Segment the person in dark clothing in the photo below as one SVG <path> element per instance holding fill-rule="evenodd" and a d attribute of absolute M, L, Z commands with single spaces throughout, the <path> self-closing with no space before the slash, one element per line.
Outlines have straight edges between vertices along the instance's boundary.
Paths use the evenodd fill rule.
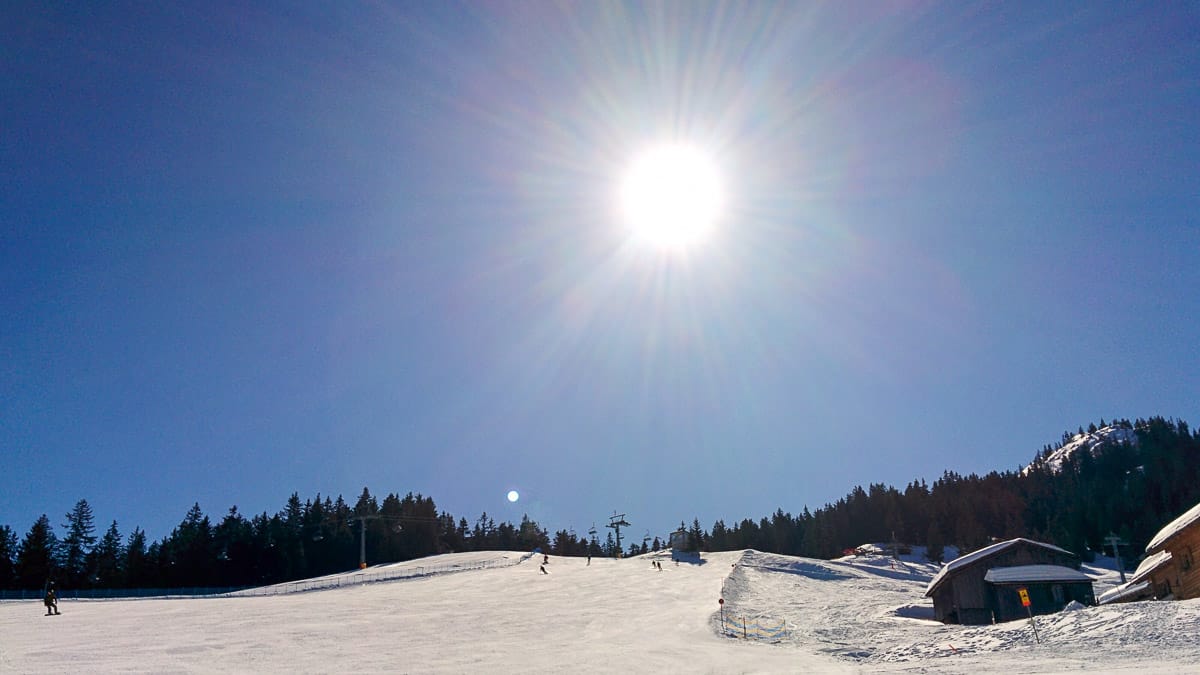
<path fill-rule="evenodd" d="M 544 564 L 539 567 L 541 572 L 541 573 L 545 574 L 549 574 L 548 573 L 545 568 Z"/>
<path fill-rule="evenodd" d="M 47 610 L 46 615 L 58 615 L 59 613 L 57 603 L 57 599 L 55 585 L 52 583 L 48 585 L 44 599 L 44 603 Z"/>

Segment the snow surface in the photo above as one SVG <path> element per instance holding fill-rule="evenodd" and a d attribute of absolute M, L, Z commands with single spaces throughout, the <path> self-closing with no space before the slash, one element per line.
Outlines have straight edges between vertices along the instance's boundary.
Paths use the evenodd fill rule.
<path fill-rule="evenodd" d="M 931 580 L 926 590 L 926 595 L 931 595 L 935 589 L 950 572 L 997 553 L 1020 542 L 1031 544 L 1071 555 L 1075 554 L 1056 546 L 1023 538 L 1015 538 L 981 548 L 959 557 L 945 564 Z"/>
<path fill-rule="evenodd" d="M 1049 454 L 1043 459 L 1039 459 L 1021 471 L 1026 476 L 1039 461 L 1053 473 L 1060 472 L 1064 461 L 1080 450 L 1085 450 L 1094 454 L 1098 446 L 1105 443 L 1118 443 L 1127 442 L 1134 445 L 1138 442 L 1136 432 L 1132 429 L 1122 427 L 1106 426 L 1094 432 L 1078 434 L 1074 435 L 1071 440 Z"/>
<path fill-rule="evenodd" d="M 618 560 L 551 557 L 547 575 L 539 573 L 540 558 L 508 564 L 523 553 L 464 554 L 397 564 L 413 573 L 397 580 L 253 597 L 62 601 L 62 616 L 45 618 L 39 601 L 0 601 L 0 672 L 414 672 L 421 673 L 638 672 L 740 673 L 853 672 L 1012 673 L 1149 671 L 1159 673 L 1195 672 L 1200 658 L 1200 601 L 1132 603 L 1088 608 L 1038 618 L 1039 645 L 1028 621 L 971 627 L 938 624 L 923 591 L 937 567 L 922 561 L 922 549 L 899 560 L 873 556 L 824 561 L 746 551 L 704 554 L 702 564 L 673 564 L 666 555 Z M 739 621 L 786 627 L 761 641 L 726 636 Z M 1095 578 L 1099 590 L 1117 585 L 1117 574 L 1100 558 L 1082 570 Z M 364 580 L 377 568 L 345 575 Z M 716 599 L 725 597 L 723 624 Z M 655 558 L 664 564 L 661 573 L 649 564 Z M 416 575 L 417 568 L 442 572 Z"/>
<path fill-rule="evenodd" d="M 1200 502 L 1178 517 L 1159 531 L 1146 547 L 1146 552 L 1150 552 L 1163 546 L 1167 540 L 1193 524 L 1200 521 Z"/>

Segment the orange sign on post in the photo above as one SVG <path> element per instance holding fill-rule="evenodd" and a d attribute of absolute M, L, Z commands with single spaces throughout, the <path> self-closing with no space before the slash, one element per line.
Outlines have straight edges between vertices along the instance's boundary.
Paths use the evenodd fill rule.
<path fill-rule="evenodd" d="M 1019 587 L 1017 590 L 1023 606 L 1026 608 L 1029 615 L 1030 621 L 1034 631 L 1035 638 L 1039 644 L 1040 642 L 1040 637 L 1038 634 L 1036 623 L 1034 620 L 1031 607 L 1031 602 L 1027 592 L 1027 589 L 1023 587 Z"/>

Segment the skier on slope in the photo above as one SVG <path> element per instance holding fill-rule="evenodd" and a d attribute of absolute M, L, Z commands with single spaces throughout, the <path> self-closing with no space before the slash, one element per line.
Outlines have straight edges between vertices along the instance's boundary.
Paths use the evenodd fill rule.
<path fill-rule="evenodd" d="M 56 591 L 54 582 L 50 581 L 48 584 L 44 599 L 44 603 L 47 610 L 46 615 L 57 615 L 61 612 L 58 611 Z"/>

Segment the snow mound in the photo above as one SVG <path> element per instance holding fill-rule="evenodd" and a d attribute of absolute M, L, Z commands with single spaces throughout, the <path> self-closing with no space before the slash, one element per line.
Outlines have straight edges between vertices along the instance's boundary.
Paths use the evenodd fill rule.
<path fill-rule="evenodd" d="M 517 565 L 532 557 L 533 553 L 509 551 L 481 551 L 464 553 L 436 555 L 402 562 L 384 564 L 312 578 L 253 588 L 226 594 L 231 597 L 247 597 L 284 594 L 334 589 L 370 583 L 385 582 L 424 578 L 429 576 Z"/>
<path fill-rule="evenodd" d="M 934 609 L 932 605 L 925 604 L 925 605 L 907 604 L 896 608 L 894 612 L 896 616 L 905 618 L 932 621 L 940 624 L 940 622 L 936 622 Z"/>

